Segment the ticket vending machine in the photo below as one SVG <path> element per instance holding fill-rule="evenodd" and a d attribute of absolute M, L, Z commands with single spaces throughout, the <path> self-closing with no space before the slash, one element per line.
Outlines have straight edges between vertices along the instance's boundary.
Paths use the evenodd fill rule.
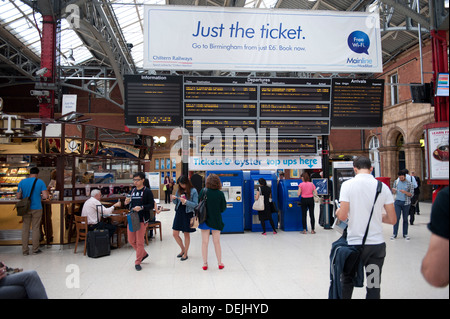
<path fill-rule="evenodd" d="M 214 174 L 218 175 L 222 183 L 222 192 L 224 193 L 227 203 L 227 207 L 226 211 L 222 213 L 222 218 L 225 225 L 221 233 L 235 233 L 244 232 L 244 228 L 243 185 L 243 175 L 242 171 L 206 171 L 206 177 L 213 173 Z"/>
<path fill-rule="evenodd" d="M 249 192 L 245 195 L 249 197 L 248 198 L 250 207 L 251 217 L 251 232 L 262 232 L 262 228 L 261 224 L 259 220 L 258 212 L 252 209 L 254 201 L 254 197 L 259 186 L 258 178 L 263 178 L 267 181 L 267 186 L 271 187 L 272 195 L 272 200 L 278 208 L 277 191 L 277 179 L 276 172 L 266 171 L 268 172 L 255 171 L 250 173 Z M 278 212 L 274 212 L 276 213 L 272 213 L 272 218 L 275 226 L 278 228 Z M 266 231 L 271 229 L 270 223 L 266 220 Z"/>
<path fill-rule="evenodd" d="M 303 231 L 302 219 L 301 199 L 298 195 L 298 188 L 302 180 L 300 179 L 289 179 L 287 180 L 280 180 L 278 186 L 278 199 L 280 214 L 280 228 L 285 231 Z"/>
<path fill-rule="evenodd" d="M 253 180 L 251 180 L 251 171 L 243 171 L 243 177 L 244 183 L 243 187 L 244 213 L 244 229 L 247 230 L 251 230 L 252 228 L 252 205 L 253 201 L 251 198 L 250 187 L 250 183 L 253 183 Z"/>

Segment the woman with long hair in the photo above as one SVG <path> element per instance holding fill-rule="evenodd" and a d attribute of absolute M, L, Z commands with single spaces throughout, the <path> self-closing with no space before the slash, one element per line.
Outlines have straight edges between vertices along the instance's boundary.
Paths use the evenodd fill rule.
<path fill-rule="evenodd" d="M 190 233 L 197 230 L 190 227 L 190 220 L 193 216 L 194 210 L 198 203 L 198 193 L 187 176 L 182 176 L 178 179 L 177 183 L 179 187 L 175 195 L 171 195 L 172 200 L 175 205 L 175 216 L 172 229 L 173 229 L 173 236 L 177 243 L 181 247 L 181 252 L 176 256 L 183 261 L 188 259 L 188 252 L 190 244 Z M 180 235 L 180 231 L 184 232 L 184 245 Z"/>
<path fill-rule="evenodd" d="M 223 269 L 224 266 L 221 260 L 221 255 L 220 234 L 224 227 L 224 225 L 221 214 L 226 210 L 226 200 L 222 190 L 222 184 L 218 175 L 214 174 L 210 174 L 207 178 L 205 188 L 200 193 L 200 198 L 206 197 L 207 216 L 206 221 L 199 225 L 199 229 L 201 229 L 202 237 L 202 243 L 203 271 L 208 269 L 207 255 L 208 257 L 209 234 L 212 233 L 213 242 L 219 269 Z"/>
<path fill-rule="evenodd" d="M 298 196 L 301 196 L 301 200 L 302 220 L 303 229 L 302 233 L 306 235 L 307 221 L 307 211 L 309 210 L 311 225 L 311 233 L 315 235 L 315 227 L 314 208 L 315 204 L 314 199 L 314 195 L 317 195 L 317 191 L 315 185 L 311 181 L 309 173 L 305 172 L 301 175 L 303 182 L 299 184 L 298 192 Z"/>

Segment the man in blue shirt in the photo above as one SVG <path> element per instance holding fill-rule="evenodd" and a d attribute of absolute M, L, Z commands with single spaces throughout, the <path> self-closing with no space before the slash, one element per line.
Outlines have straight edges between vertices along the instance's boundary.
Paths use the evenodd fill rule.
<path fill-rule="evenodd" d="M 413 183 L 407 180 L 404 170 L 400 170 L 398 173 L 399 178 L 395 181 L 393 186 L 392 191 L 396 196 L 394 204 L 395 210 L 397 217 L 397 222 L 393 228 L 393 235 L 391 236 L 391 240 L 394 240 L 397 236 L 399 225 L 400 215 L 403 219 L 403 236 L 406 240 L 410 240 L 410 237 L 408 235 L 408 217 L 410 208 L 411 198 L 414 192 L 414 187 Z"/>
<path fill-rule="evenodd" d="M 35 254 L 42 252 L 39 248 L 40 234 L 40 228 L 42 216 L 42 208 L 41 199 L 48 199 L 48 193 L 47 188 L 44 182 L 38 178 L 39 169 L 36 167 L 31 168 L 29 177 L 21 181 L 18 186 L 18 192 L 16 196 L 17 199 L 28 197 L 30 197 L 31 200 L 30 210 L 23 216 L 22 237 L 22 249 L 23 255 L 29 255 L 29 249 L 28 245 L 30 225 L 32 228 L 32 253 Z M 36 180 L 33 192 L 30 196 L 33 185 Z"/>

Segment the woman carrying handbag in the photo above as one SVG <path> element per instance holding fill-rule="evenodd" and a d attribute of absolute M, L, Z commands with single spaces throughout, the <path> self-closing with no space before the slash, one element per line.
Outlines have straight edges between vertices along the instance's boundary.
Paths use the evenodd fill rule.
<path fill-rule="evenodd" d="M 198 229 L 201 229 L 202 237 L 202 255 L 204 263 L 202 269 L 207 271 L 208 267 L 207 259 L 208 255 L 209 236 L 211 231 L 219 270 L 225 268 L 221 260 L 221 255 L 220 234 L 224 227 L 224 225 L 221 214 L 226 210 L 226 200 L 222 190 L 222 185 L 219 177 L 215 174 L 211 174 L 207 177 L 205 188 L 200 193 L 200 198 L 206 197 L 207 216 L 206 221 L 200 224 Z"/>
<path fill-rule="evenodd" d="M 258 181 L 260 186 L 255 196 L 255 202 L 256 200 L 257 202 L 261 195 L 264 196 L 264 210 L 258 211 L 259 220 L 260 220 L 263 231 L 262 235 L 266 236 L 266 227 L 265 223 L 268 219 L 273 230 L 273 234 L 277 234 L 277 233 L 272 217 L 272 211 L 270 201 L 271 193 L 271 189 L 267 186 L 267 182 L 264 178 L 260 178 Z"/>

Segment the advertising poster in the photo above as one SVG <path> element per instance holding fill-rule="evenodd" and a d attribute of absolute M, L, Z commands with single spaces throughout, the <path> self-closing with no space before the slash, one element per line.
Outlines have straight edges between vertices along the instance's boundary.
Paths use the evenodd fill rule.
<path fill-rule="evenodd" d="M 356 72 L 373 73 L 382 72 L 382 58 L 381 35 L 378 13 L 288 10 L 278 9 L 259 9 L 208 7 L 160 6 L 145 5 L 144 10 L 144 68 L 160 70 L 197 70 L 264 71 L 295 71 Z"/>
<path fill-rule="evenodd" d="M 427 140 L 428 157 L 429 165 L 429 179 L 445 180 L 449 180 L 449 127 L 446 128 L 432 128 L 428 129 Z"/>

